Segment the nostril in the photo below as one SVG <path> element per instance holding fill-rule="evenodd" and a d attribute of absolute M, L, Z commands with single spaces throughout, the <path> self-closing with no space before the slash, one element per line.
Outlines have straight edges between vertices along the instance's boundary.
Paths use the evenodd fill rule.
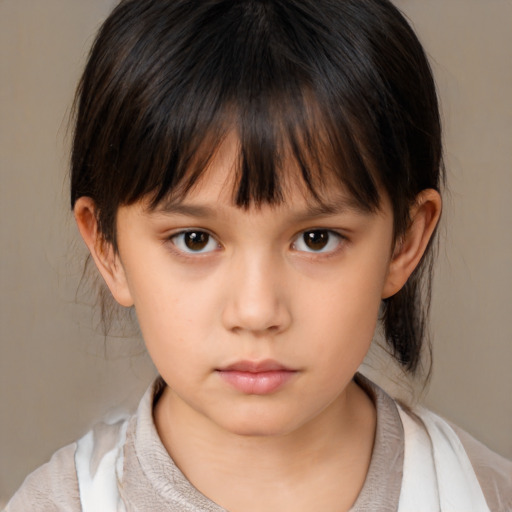
<path fill-rule="evenodd" d="M 265 328 L 259 329 L 248 328 L 241 326 L 236 325 L 231 328 L 231 332 L 235 334 L 239 334 L 245 331 L 250 331 L 256 336 L 267 336 L 270 334 L 275 334 L 280 331 L 280 327 L 277 325 L 273 325 Z"/>

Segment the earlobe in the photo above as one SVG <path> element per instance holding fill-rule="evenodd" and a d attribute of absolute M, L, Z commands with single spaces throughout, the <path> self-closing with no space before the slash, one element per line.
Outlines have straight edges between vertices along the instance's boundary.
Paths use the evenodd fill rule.
<path fill-rule="evenodd" d="M 120 261 L 119 257 L 115 252 L 112 244 L 104 239 L 98 228 L 95 203 L 91 198 L 83 196 L 76 201 L 74 208 L 74 214 L 77 225 L 81 235 L 88 248 L 95 263 L 104 280 L 117 302 L 123 306 L 128 307 L 133 306 L 133 300 L 128 285 L 124 269 Z"/>
<path fill-rule="evenodd" d="M 389 267 L 383 289 L 382 298 L 388 298 L 397 293 L 405 284 L 407 280 L 419 263 L 425 251 L 437 225 L 441 214 L 442 204 L 440 195 L 435 189 L 426 189 L 419 193 L 410 213 L 411 222 L 406 232 L 397 242 Z"/>

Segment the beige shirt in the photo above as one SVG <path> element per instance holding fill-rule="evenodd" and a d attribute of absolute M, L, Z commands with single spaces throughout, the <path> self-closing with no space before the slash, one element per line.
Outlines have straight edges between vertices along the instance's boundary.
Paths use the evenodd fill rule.
<path fill-rule="evenodd" d="M 159 439 L 153 420 L 153 408 L 165 384 L 158 378 L 144 396 L 136 413 L 129 420 L 124 451 L 124 469 L 120 490 L 127 512 L 149 511 L 154 512 L 180 511 L 195 512 L 199 511 L 226 512 L 194 488 L 173 462 Z M 377 386 L 359 374 L 355 380 L 367 393 L 375 404 L 377 412 L 377 424 L 375 442 L 369 469 L 363 488 L 350 511 L 396 511 L 401 490 L 404 449 L 404 434 L 396 402 Z M 50 461 L 29 476 L 7 506 L 6 512 L 46 512 L 61 511 L 72 512 L 81 510 L 74 459 L 76 442 L 56 452 Z M 462 430 L 453 427 L 462 442 L 472 464 L 491 511 L 512 512 L 512 463 L 491 451 Z M 94 474 L 94 467 L 115 444 L 118 438 L 119 425 L 99 424 L 94 430 L 94 452 L 91 471 Z"/>

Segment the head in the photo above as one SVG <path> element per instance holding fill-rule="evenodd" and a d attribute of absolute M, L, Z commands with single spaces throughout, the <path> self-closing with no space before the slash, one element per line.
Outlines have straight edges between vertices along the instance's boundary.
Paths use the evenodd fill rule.
<path fill-rule="evenodd" d="M 388 251 L 391 262 L 405 248 L 415 214 L 442 184 L 441 130 L 434 81 L 421 44 L 399 11 L 388 0 L 243 0 L 208 0 L 200 2 L 181 0 L 123 0 L 104 24 L 93 47 L 77 95 L 76 123 L 72 158 L 71 203 L 81 224 L 92 223 L 104 254 L 119 255 L 119 213 L 143 204 L 144 211 L 155 212 L 165 203 L 181 201 L 203 191 L 218 171 L 218 161 L 228 152 L 229 172 L 223 179 L 229 193 L 225 200 L 243 213 L 277 211 L 299 197 L 308 204 L 320 207 L 332 203 L 333 191 L 339 191 L 358 211 L 377 216 L 388 210 L 391 228 Z M 413 373 L 418 367 L 426 330 L 430 285 L 432 238 L 440 208 L 438 201 L 430 214 L 429 231 L 421 243 L 421 254 L 408 266 L 405 278 L 382 295 L 381 314 L 386 339 L 392 352 L 405 369 Z M 93 218 L 80 217 L 85 197 Z"/>

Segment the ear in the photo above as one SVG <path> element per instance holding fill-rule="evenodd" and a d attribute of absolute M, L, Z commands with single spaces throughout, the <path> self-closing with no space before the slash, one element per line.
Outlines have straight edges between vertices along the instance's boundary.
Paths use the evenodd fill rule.
<path fill-rule="evenodd" d="M 441 214 L 442 204 L 440 195 L 436 190 L 426 189 L 419 193 L 410 211 L 410 224 L 406 232 L 397 242 L 389 267 L 382 294 L 382 299 L 390 297 L 399 291 L 405 284 L 407 280 L 419 263 L 424 253 L 438 223 Z"/>
<path fill-rule="evenodd" d="M 112 243 L 106 241 L 99 230 L 96 214 L 96 207 L 94 201 L 88 197 L 80 197 L 76 202 L 74 208 L 74 214 L 77 225 L 82 237 L 85 242 L 98 269 L 116 301 L 123 306 L 128 307 L 133 305 L 133 300 L 131 296 L 127 282 L 126 275 L 118 254 L 114 250 Z"/>

